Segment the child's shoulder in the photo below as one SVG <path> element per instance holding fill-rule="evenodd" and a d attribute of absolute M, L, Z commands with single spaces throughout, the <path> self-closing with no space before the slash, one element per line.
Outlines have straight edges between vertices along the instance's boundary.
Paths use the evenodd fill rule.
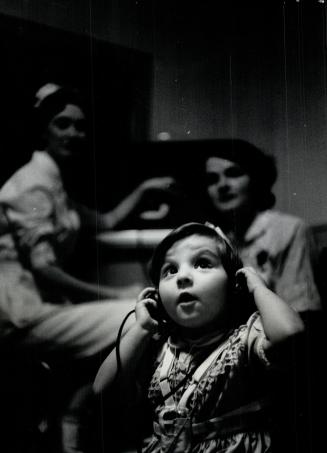
<path fill-rule="evenodd" d="M 255 340 L 255 338 L 262 336 L 264 333 L 260 315 L 258 311 L 256 311 L 249 317 L 247 321 L 236 328 L 232 331 L 229 337 L 229 343 L 228 341 L 230 347 L 234 347 L 239 343 L 240 347 L 247 348 L 248 344 Z"/>
<path fill-rule="evenodd" d="M 231 333 L 231 337 L 237 336 L 243 334 L 243 333 L 248 331 L 253 328 L 260 328 L 261 325 L 262 327 L 260 314 L 258 311 L 254 311 L 245 322 L 235 328 Z"/>

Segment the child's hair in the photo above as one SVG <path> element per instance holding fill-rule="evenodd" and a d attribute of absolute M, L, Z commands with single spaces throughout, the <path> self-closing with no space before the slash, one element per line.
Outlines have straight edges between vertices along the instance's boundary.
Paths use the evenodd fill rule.
<path fill-rule="evenodd" d="M 228 290 L 227 294 L 228 300 L 236 302 L 237 313 L 233 313 L 236 322 L 241 322 L 246 321 L 250 314 L 255 310 L 253 301 L 246 291 L 240 290 L 236 283 L 236 272 L 244 266 L 235 248 L 220 228 L 208 223 L 204 223 L 190 222 L 182 225 L 171 231 L 159 244 L 156 248 L 150 263 L 149 274 L 154 286 L 158 288 L 160 279 L 160 274 L 165 258 L 167 252 L 175 242 L 195 234 L 212 238 L 215 240 L 222 264 L 228 278 Z"/>

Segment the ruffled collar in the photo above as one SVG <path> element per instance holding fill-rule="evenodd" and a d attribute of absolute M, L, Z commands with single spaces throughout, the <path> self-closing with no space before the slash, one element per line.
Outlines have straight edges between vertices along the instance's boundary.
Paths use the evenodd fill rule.
<path fill-rule="evenodd" d="M 218 344 L 225 340 L 228 336 L 232 333 L 233 329 L 229 329 L 223 331 L 215 332 L 196 338 L 183 337 L 174 335 L 171 335 L 168 339 L 168 343 L 171 347 L 185 350 L 186 349 L 202 348 L 216 344 Z"/>

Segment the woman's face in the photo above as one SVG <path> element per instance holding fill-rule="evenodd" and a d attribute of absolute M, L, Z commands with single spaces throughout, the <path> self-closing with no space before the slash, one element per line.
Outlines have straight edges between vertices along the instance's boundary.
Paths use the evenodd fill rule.
<path fill-rule="evenodd" d="M 207 193 L 214 208 L 220 213 L 227 213 L 233 211 L 241 210 L 252 206 L 253 202 L 251 190 L 251 182 L 250 177 L 237 163 L 217 157 L 210 157 L 206 163 L 206 181 Z"/>
<path fill-rule="evenodd" d="M 63 110 L 53 117 L 48 126 L 45 133 L 46 149 L 57 161 L 59 160 L 70 158 L 81 152 L 86 138 L 86 120 L 83 111 L 77 105 L 67 104 Z"/>
<path fill-rule="evenodd" d="M 225 314 L 227 307 L 228 276 L 222 264 L 216 241 L 212 238 L 197 233 L 175 242 L 167 252 L 160 272 L 159 291 L 163 306 L 171 319 L 180 326 L 193 329 L 204 328 L 209 329 Z"/>

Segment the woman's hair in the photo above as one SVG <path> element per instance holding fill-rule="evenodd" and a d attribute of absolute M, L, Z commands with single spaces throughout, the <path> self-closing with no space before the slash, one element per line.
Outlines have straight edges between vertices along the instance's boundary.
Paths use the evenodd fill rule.
<path fill-rule="evenodd" d="M 246 321 L 251 313 L 255 310 L 253 300 L 250 300 L 248 293 L 240 290 L 237 285 L 236 276 L 236 272 L 244 266 L 235 248 L 220 228 L 208 223 L 204 223 L 190 222 L 182 225 L 171 231 L 159 244 L 156 248 L 152 257 L 149 270 L 150 277 L 154 285 L 158 288 L 160 279 L 160 274 L 167 252 L 176 242 L 194 234 L 209 237 L 215 240 L 221 261 L 228 278 L 228 288 L 227 293 L 228 300 L 234 299 L 237 307 L 237 313 L 233 313 L 233 318 L 235 318 L 235 322 L 242 322 Z"/>
<path fill-rule="evenodd" d="M 209 158 L 215 157 L 231 161 L 236 163 L 249 175 L 251 184 L 253 197 L 256 206 L 259 211 L 271 208 L 275 203 L 275 197 L 272 192 L 272 188 L 277 178 L 277 170 L 275 160 L 273 156 L 265 153 L 260 149 L 254 145 L 246 141 L 239 139 L 219 139 L 215 140 L 208 140 L 204 141 L 201 151 L 201 157 L 203 164 L 203 168 Z"/>
<path fill-rule="evenodd" d="M 41 145 L 44 133 L 52 119 L 59 113 L 64 110 L 68 104 L 79 106 L 78 107 L 83 111 L 84 115 L 87 110 L 84 100 L 78 90 L 70 87 L 62 86 L 52 83 L 48 83 L 40 88 L 35 95 L 35 101 L 33 110 L 34 132 L 34 136 L 37 143 Z"/>

